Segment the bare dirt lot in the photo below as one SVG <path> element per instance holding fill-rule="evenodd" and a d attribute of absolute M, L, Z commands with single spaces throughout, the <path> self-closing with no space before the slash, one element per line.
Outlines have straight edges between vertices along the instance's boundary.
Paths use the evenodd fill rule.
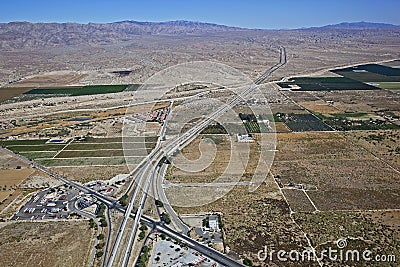
<path fill-rule="evenodd" d="M 373 153 L 347 139 L 343 133 L 290 133 L 286 134 L 278 134 L 278 149 L 272 169 L 272 173 L 281 180 L 284 186 L 291 184 L 300 184 L 311 185 L 319 190 L 307 192 L 319 210 L 331 210 L 377 209 L 394 208 L 400 203 L 395 199 L 400 191 L 400 175 L 397 171 L 380 159 L 376 158 Z M 288 194 L 289 202 L 296 202 L 297 195 Z"/>
<path fill-rule="evenodd" d="M 332 114 L 341 113 L 341 110 L 337 109 L 337 108 L 330 105 L 323 101 L 319 100 L 315 101 L 299 102 L 297 102 L 297 103 L 305 108 L 314 112 L 325 114 Z"/>
<path fill-rule="evenodd" d="M 19 194 L 14 193 L 19 184 L 21 184 L 25 179 L 31 175 L 34 171 L 33 169 L 0 169 L 0 190 L 2 190 L 0 197 L 0 202 L 4 200 L 7 197 L 11 195 L 9 201 L 11 201 Z"/>
<path fill-rule="evenodd" d="M 25 163 L 18 159 L 19 158 L 14 157 L 5 151 L 1 149 L 0 150 L 0 167 L 3 169 L 14 169 L 18 167 L 16 166 L 20 166 L 25 168 L 29 165 Z"/>
<path fill-rule="evenodd" d="M 0 88 L 0 102 L 7 100 L 24 93 L 32 89 L 34 87 L 19 87 L 17 88 Z"/>
<path fill-rule="evenodd" d="M 5 169 L 0 169 L 0 187 L 13 187 L 17 186 L 31 174 L 33 173 L 33 169 L 9 169 L 3 170 Z"/>
<path fill-rule="evenodd" d="M 62 266 L 86 266 L 88 263 L 88 259 L 91 248 L 90 244 L 94 234 L 93 230 L 89 230 L 88 221 L 79 221 L 63 222 L 59 222 L 23 222 L 3 223 L 0 227 L 0 234 L 2 237 L 0 244 L 1 251 L 0 260 L 3 266 L 41 266 L 45 267 Z"/>
<path fill-rule="evenodd" d="M 39 75 L 35 75 L 17 83 L 14 85 L 10 85 L 11 87 L 15 86 L 22 87 L 29 87 L 33 88 L 38 87 L 55 87 L 68 85 L 75 84 L 80 80 L 86 76 L 85 74 L 81 74 L 76 72 L 60 71 L 58 72 L 51 72 Z"/>
<path fill-rule="evenodd" d="M 118 166 L 91 166 L 73 167 L 75 166 L 67 167 L 54 167 L 50 168 L 55 172 L 63 176 L 67 177 L 68 179 L 84 183 L 95 180 L 106 180 L 110 179 L 119 174 L 129 173 L 129 168 L 125 165 Z"/>

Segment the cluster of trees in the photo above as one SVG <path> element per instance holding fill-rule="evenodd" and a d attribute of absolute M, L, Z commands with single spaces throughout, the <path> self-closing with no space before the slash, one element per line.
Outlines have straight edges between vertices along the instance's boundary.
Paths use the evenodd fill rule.
<path fill-rule="evenodd" d="M 158 207 L 163 207 L 164 206 L 162 201 L 156 199 L 155 201 L 155 205 Z"/>
<path fill-rule="evenodd" d="M 138 229 L 140 230 L 139 237 L 139 241 L 143 240 L 146 236 L 147 225 L 146 227 L 146 225 L 142 223 L 140 228 Z"/>
<path fill-rule="evenodd" d="M 171 220 L 168 214 L 164 212 L 161 214 L 161 220 L 167 224 L 170 224 L 171 222 Z"/>
<path fill-rule="evenodd" d="M 122 196 L 119 200 L 119 201 L 122 206 L 126 206 L 127 204 L 128 194 L 127 196 L 126 194 Z"/>
<path fill-rule="evenodd" d="M 99 213 L 98 211 L 97 218 L 99 218 L 101 227 L 107 227 L 107 222 L 104 214 L 106 206 L 102 203 L 100 206 Z"/>
<path fill-rule="evenodd" d="M 142 253 L 139 258 L 138 262 L 138 266 L 141 267 L 146 267 L 149 259 L 149 248 L 148 246 L 144 246 L 142 252 Z"/>
<path fill-rule="evenodd" d="M 239 116 L 242 121 L 246 120 L 248 122 L 257 122 L 257 119 L 255 115 L 253 114 L 249 114 L 239 113 Z"/>

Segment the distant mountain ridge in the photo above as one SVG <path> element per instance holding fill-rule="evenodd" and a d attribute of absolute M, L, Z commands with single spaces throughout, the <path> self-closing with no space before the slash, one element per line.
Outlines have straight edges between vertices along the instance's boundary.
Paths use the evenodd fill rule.
<path fill-rule="evenodd" d="M 90 23 L 86 24 L 72 23 L 40 23 L 20 22 L 0 23 L 0 49 L 7 50 L 26 48 L 31 49 L 50 47 L 86 45 L 111 44 L 135 39 L 139 36 L 152 35 L 181 36 L 197 36 L 213 34 L 225 34 L 244 31 L 271 31 L 260 29 L 249 29 L 216 24 L 181 20 L 164 22 L 143 22 L 129 20 L 120 22 L 106 23 Z M 328 30 L 345 29 L 385 29 L 400 28 L 400 26 L 382 23 L 359 22 L 355 23 L 343 23 L 321 27 L 308 29 Z"/>
<path fill-rule="evenodd" d="M 20 22 L 0 23 L 0 49 L 14 49 L 25 48 L 52 47 L 66 45 L 75 45 L 108 44 L 120 42 L 122 40 L 129 40 L 141 35 L 170 35 L 174 36 L 183 35 L 200 35 L 229 32 L 244 30 L 240 28 L 208 23 L 185 21 L 153 22 L 123 21 L 110 23 L 90 23 L 86 24 L 72 23 L 40 23 Z"/>
<path fill-rule="evenodd" d="M 385 23 L 381 23 L 367 22 L 362 21 L 360 22 L 344 22 L 337 24 L 333 24 L 320 27 L 318 28 L 327 29 L 385 29 L 400 28 L 400 25 L 397 25 Z"/>

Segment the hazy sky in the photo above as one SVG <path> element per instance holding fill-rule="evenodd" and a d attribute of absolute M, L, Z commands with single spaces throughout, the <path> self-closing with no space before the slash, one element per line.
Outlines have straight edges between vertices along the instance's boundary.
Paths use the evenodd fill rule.
<path fill-rule="evenodd" d="M 139 1 L 129 0 L 8 0 L 0 0 L 0 22 L 20 21 L 41 22 L 77 22 L 81 23 L 94 22 L 111 22 L 124 20 L 153 21 L 188 20 L 214 23 L 251 28 L 294 28 L 314 26 L 319 26 L 341 22 L 367 21 L 400 24 L 400 0 L 296 0 L 263 0 L 179 0 L 145 0 Z"/>

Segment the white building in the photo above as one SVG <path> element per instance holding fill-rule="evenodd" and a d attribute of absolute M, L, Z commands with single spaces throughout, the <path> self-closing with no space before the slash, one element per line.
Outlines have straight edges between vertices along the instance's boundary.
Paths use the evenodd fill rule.
<path fill-rule="evenodd" d="M 240 135 L 242 134 L 237 134 L 237 141 L 240 142 L 248 143 L 249 142 L 254 142 L 253 138 L 250 136 L 248 135 L 250 134 Z"/>
<path fill-rule="evenodd" d="M 212 229 L 217 230 L 218 228 L 218 216 L 216 215 L 210 215 L 209 218 L 209 228 Z"/>

